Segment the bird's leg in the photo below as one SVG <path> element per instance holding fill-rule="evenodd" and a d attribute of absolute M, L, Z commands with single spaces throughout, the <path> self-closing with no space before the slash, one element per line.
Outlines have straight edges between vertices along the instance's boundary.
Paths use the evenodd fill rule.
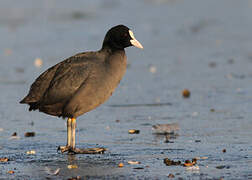
<path fill-rule="evenodd" d="M 74 118 L 72 118 L 71 125 L 71 143 L 70 147 L 73 149 L 75 149 L 75 136 L 76 132 L 75 134 L 76 130 L 76 119 Z"/>
<path fill-rule="evenodd" d="M 69 154 L 100 154 L 105 153 L 103 152 L 107 150 L 104 148 L 88 148 L 84 149 L 76 148 L 75 145 L 76 127 L 76 119 L 74 118 L 68 118 L 67 123 L 67 144 L 68 145 L 59 147 L 62 153 L 68 151 Z"/>
<path fill-rule="evenodd" d="M 68 151 L 71 145 L 72 135 L 72 130 L 71 126 L 72 120 L 73 119 L 69 118 L 67 120 L 67 145 L 65 146 L 59 146 L 58 149 L 59 150 L 63 153 L 64 152 Z"/>
<path fill-rule="evenodd" d="M 71 118 L 68 118 L 67 123 L 67 145 L 65 146 L 70 147 L 71 146 L 72 132 L 71 124 L 72 120 Z"/>

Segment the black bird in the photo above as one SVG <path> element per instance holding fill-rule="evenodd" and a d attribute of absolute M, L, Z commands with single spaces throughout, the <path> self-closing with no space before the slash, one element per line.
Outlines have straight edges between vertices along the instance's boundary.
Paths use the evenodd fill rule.
<path fill-rule="evenodd" d="M 20 103 L 29 104 L 29 111 L 34 110 L 38 110 L 47 114 L 60 117 L 67 118 L 67 145 L 58 147 L 62 153 L 66 151 L 73 153 L 91 153 L 96 151 L 96 149 L 79 149 L 75 147 L 75 140 L 76 118 L 81 115 L 92 110 L 104 102 L 110 97 L 124 75 L 126 70 L 127 60 L 124 48 L 131 46 L 142 48 L 144 47 L 136 40 L 132 31 L 127 27 L 123 25 L 117 25 L 109 30 L 106 34 L 101 49 L 98 51 L 85 52 L 77 54 L 53 66 L 40 75 L 31 86 L 28 94 Z"/>

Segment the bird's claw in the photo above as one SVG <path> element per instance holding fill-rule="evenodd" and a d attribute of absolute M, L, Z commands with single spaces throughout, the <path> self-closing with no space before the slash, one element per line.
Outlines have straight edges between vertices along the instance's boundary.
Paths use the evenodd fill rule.
<path fill-rule="evenodd" d="M 61 153 L 68 152 L 68 154 L 102 154 L 108 149 L 104 148 L 88 148 L 84 149 L 76 148 L 72 148 L 68 146 L 59 146 L 57 151 L 61 151 Z"/>

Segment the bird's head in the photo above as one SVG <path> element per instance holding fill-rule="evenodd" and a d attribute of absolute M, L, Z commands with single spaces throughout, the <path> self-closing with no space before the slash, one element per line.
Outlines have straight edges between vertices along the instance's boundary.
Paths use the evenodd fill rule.
<path fill-rule="evenodd" d="M 104 39 L 103 43 L 103 47 L 108 47 L 114 49 L 123 49 L 130 46 L 135 46 L 135 47 L 143 49 L 143 47 L 140 42 L 136 40 L 132 31 L 127 27 L 123 25 L 118 25 L 116 26 L 111 28 L 107 33 Z"/>

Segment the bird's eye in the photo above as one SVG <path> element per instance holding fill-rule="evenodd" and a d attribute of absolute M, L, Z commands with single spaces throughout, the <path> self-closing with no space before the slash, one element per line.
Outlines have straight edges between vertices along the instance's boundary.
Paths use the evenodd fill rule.
<path fill-rule="evenodd" d="M 126 33 L 125 32 L 124 37 L 127 37 L 129 35 Z"/>

